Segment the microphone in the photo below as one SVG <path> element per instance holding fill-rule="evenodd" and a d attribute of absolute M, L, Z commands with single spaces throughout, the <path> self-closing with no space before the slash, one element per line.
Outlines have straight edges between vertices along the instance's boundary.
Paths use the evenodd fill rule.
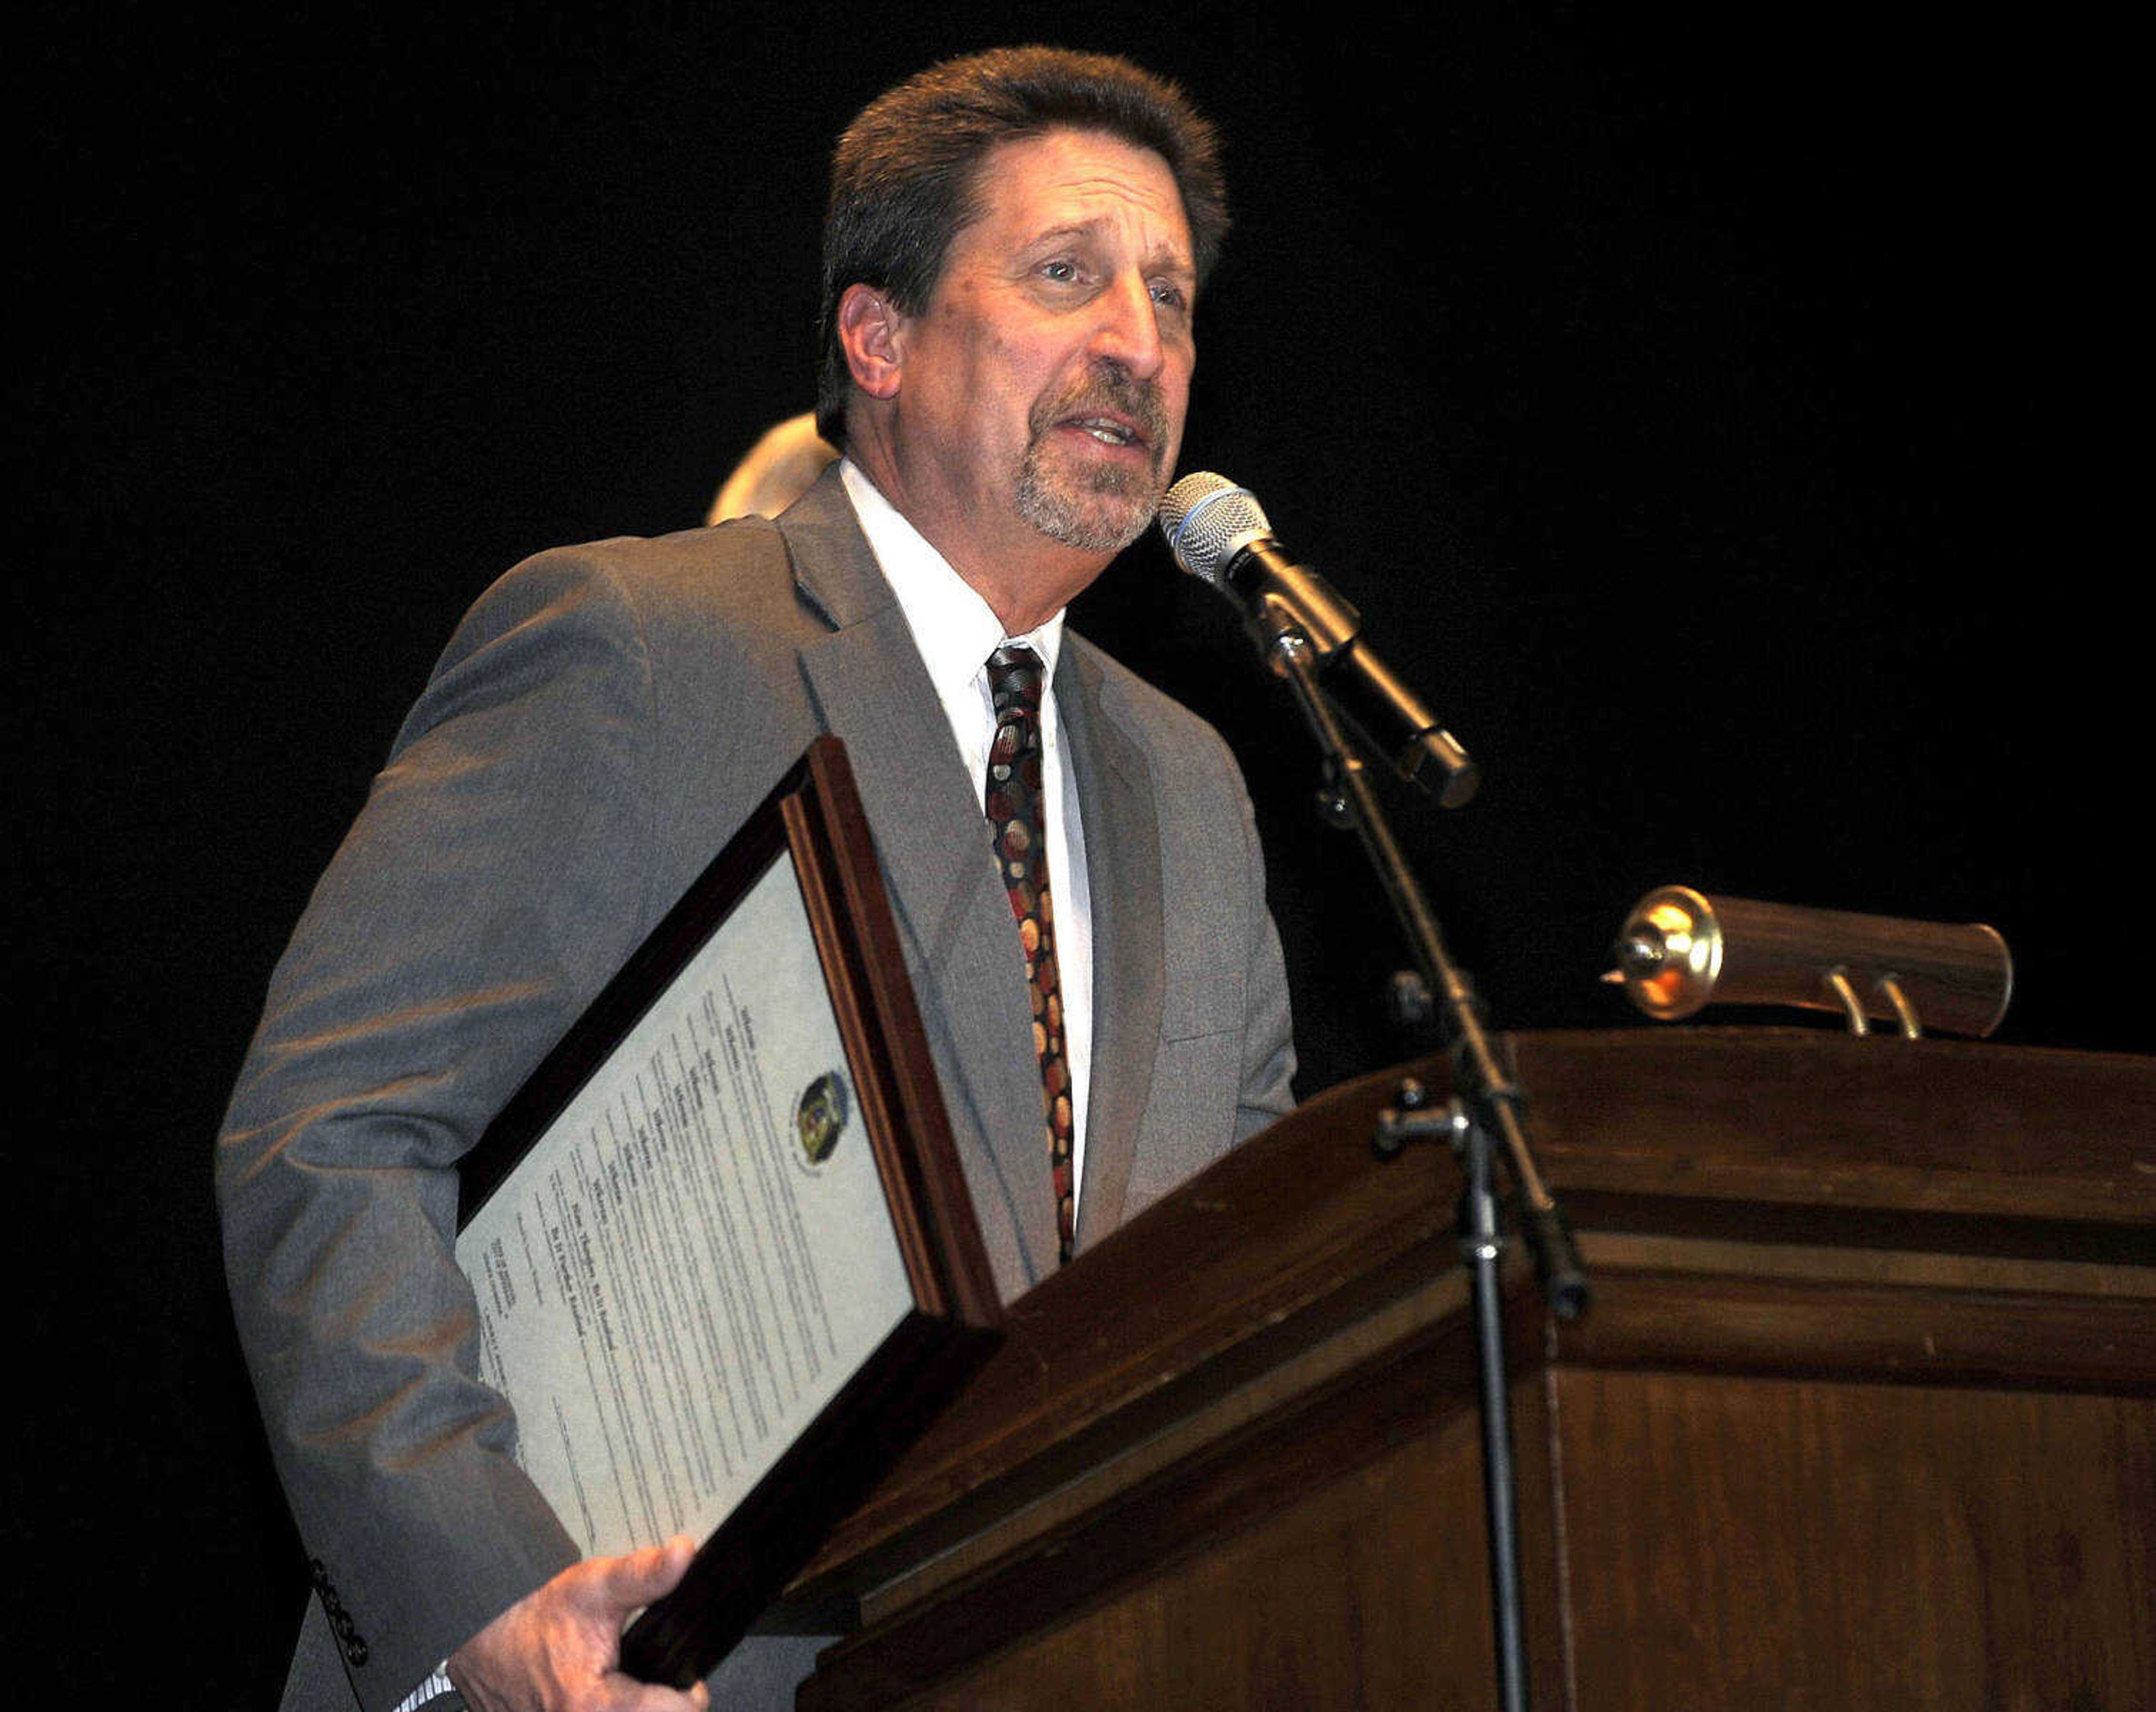
<path fill-rule="evenodd" d="M 1479 785 L 1479 768 L 1424 704 L 1358 639 L 1360 614 L 1315 572 L 1296 563 L 1274 538 L 1268 519 L 1250 491 L 1212 472 L 1194 472 L 1175 482 L 1160 505 L 1159 523 L 1177 563 L 1237 603 L 1268 652 L 1299 637 L 1316 658 L 1318 679 L 1337 704 L 1401 777 L 1429 791 L 1435 777 L 1439 802 L 1450 808 L 1469 800 Z"/>

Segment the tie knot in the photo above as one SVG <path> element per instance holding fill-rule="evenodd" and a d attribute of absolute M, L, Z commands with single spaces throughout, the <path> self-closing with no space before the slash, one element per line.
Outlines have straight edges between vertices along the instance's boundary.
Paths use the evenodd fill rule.
<path fill-rule="evenodd" d="M 1017 714 L 1037 715 L 1042 701 L 1045 674 L 1041 660 L 1030 648 L 1019 643 L 1000 646 L 988 658 L 987 670 L 993 704 L 998 721 Z"/>

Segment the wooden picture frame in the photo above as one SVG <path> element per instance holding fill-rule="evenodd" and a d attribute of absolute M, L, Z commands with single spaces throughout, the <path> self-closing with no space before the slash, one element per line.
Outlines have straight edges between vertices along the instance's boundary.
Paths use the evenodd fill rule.
<path fill-rule="evenodd" d="M 464 1166 L 458 1253 L 480 1301 L 482 1372 L 518 1406 L 521 1458 L 588 1553 L 604 1554 L 678 1530 L 666 1517 L 704 1487 L 698 1555 L 676 1592 L 645 1610 L 624 1638 L 624 1668 L 641 1679 L 684 1686 L 706 1675 L 1001 1337 L 1002 1315 L 868 831 L 841 742 L 817 739 L 498 1115 Z M 795 1091 L 783 1065 L 829 1061 L 829 1031 L 844 1060 Z"/>

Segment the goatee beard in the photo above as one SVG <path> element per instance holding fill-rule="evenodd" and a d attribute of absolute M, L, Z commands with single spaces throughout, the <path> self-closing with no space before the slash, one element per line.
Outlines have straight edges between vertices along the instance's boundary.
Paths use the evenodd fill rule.
<path fill-rule="evenodd" d="M 1016 500 L 1020 516 L 1050 539 L 1081 551 L 1113 556 L 1142 535 L 1158 510 L 1164 485 L 1162 465 L 1169 428 L 1158 387 L 1118 374 L 1094 374 L 1064 396 L 1036 406 L 1029 421 L 1030 438 L 1018 479 Z M 1137 424 L 1151 457 L 1144 471 L 1117 464 L 1092 463 L 1078 470 L 1060 465 L 1049 456 L 1050 432 L 1056 423 L 1091 413 L 1118 414 Z"/>

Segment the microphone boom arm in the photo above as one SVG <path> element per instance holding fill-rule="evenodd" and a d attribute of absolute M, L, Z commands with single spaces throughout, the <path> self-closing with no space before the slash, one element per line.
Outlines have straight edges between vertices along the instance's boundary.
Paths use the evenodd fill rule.
<path fill-rule="evenodd" d="M 1573 1320 L 1584 1312 L 1592 1294 L 1576 1245 L 1537 1170 L 1518 1113 L 1522 1094 L 1500 1064 L 1471 980 L 1452 959 L 1433 912 L 1370 784 L 1364 765 L 1352 750 L 1317 675 L 1316 651 L 1286 602 L 1270 597 L 1253 613 L 1254 626 L 1271 636 L 1267 655 L 1289 686 L 1325 757 L 1327 779 L 1337 794 L 1340 820 L 1353 828 L 1379 879 L 1438 1008 L 1456 1084 L 1472 1116 L 1495 1140 L 1519 1197 L 1521 1218 L 1543 1296 L 1560 1320 Z"/>

